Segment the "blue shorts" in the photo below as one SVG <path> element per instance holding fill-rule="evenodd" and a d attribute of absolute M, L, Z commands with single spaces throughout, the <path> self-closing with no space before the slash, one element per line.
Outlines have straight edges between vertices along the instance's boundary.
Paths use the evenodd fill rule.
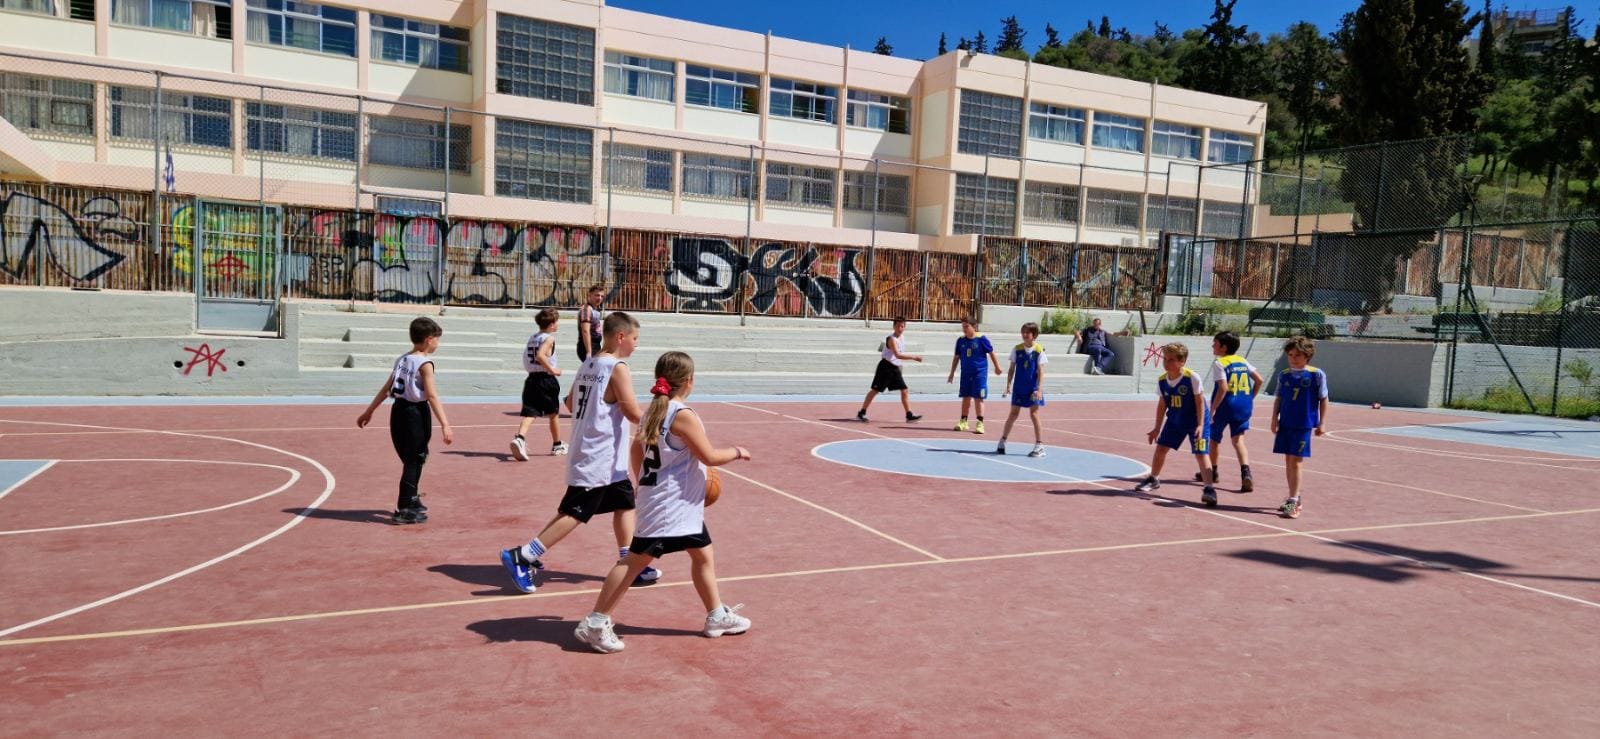
<path fill-rule="evenodd" d="M 965 372 L 960 376 L 958 397 L 965 398 L 987 399 L 987 375 L 980 373 L 971 376 Z"/>
<path fill-rule="evenodd" d="M 1235 414 L 1225 401 L 1218 409 L 1216 414 L 1211 420 L 1208 437 L 1214 443 L 1219 442 L 1223 437 L 1224 429 L 1230 429 L 1229 437 L 1236 437 L 1250 429 L 1250 414 Z"/>
<path fill-rule="evenodd" d="M 1273 454 L 1281 454 L 1308 458 L 1312 456 L 1311 449 L 1312 429 L 1280 428 L 1275 437 L 1273 450 Z"/>
<path fill-rule="evenodd" d="M 1157 440 L 1157 444 L 1175 450 L 1180 449 L 1186 439 L 1190 443 L 1192 453 L 1198 455 L 1209 453 L 1209 443 L 1203 429 L 1187 428 L 1181 427 L 1171 423 L 1165 423 Z"/>
<path fill-rule="evenodd" d="M 1012 393 L 1011 400 L 1011 405 L 1020 408 L 1041 408 L 1045 406 L 1045 400 L 1041 392 L 1039 399 L 1035 400 L 1032 398 L 1033 390 L 1029 390 L 1024 393 Z"/>

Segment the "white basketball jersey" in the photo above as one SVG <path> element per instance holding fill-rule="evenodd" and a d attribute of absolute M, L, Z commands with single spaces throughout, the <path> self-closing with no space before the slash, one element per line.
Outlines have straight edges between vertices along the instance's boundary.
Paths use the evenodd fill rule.
<path fill-rule="evenodd" d="M 604 398 L 615 365 L 626 364 L 613 355 L 592 355 L 583 362 L 571 391 L 573 403 L 572 450 L 568 458 L 567 485 L 587 488 L 602 487 L 628 478 L 628 451 L 631 434 L 631 425 L 617 404 L 604 402 Z M 632 388 L 618 388 L 619 392 L 632 392 Z"/>
<path fill-rule="evenodd" d="M 903 366 L 903 361 L 896 356 L 896 352 L 904 353 L 903 339 L 902 339 L 891 334 L 885 338 L 881 355 L 883 360 L 887 361 L 896 366 Z"/>
<path fill-rule="evenodd" d="M 389 396 L 413 402 L 422 402 L 426 400 L 426 394 L 421 384 L 420 367 L 433 361 L 428 355 L 408 352 L 396 359 L 393 372 L 393 381 Z"/>
<path fill-rule="evenodd" d="M 706 489 L 706 466 L 695 458 L 685 442 L 668 431 L 680 411 L 689 409 L 679 401 L 673 400 L 665 417 L 658 442 L 645 448 L 636 500 L 637 508 L 636 537 L 684 536 L 698 534 L 704 526 L 704 504 Z"/>
<path fill-rule="evenodd" d="M 531 335 L 527 343 L 527 347 L 523 357 L 523 366 L 525 371 L 529 373 L 546 373 L 545 369 L 535 358 L 544 344 L 553 340 L 553 335 L 548 333 L 540 332 Z M 554 345 L 550 354 L 547 359 L 551 367 L 558 368 L 556 355 L 558 350 Z"/>

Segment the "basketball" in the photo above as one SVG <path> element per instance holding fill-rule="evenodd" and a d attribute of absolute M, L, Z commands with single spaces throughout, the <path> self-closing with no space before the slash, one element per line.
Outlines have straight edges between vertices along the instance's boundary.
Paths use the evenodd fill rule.
<path fill-rule="evenodd" d="M 706 471 L 706 483 L 705 506 L 709 507 L 715 503 L 720 496 L 721 488 L 721 481 L 719 472 L 714 468 L 708 467 Z"/>

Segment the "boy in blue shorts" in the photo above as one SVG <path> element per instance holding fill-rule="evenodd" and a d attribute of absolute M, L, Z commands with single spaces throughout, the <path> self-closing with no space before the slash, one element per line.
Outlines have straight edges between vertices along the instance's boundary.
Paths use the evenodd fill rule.
<path fill-rule="evenodd" d="M 1135 492 L 1150 492 L 1160 487 L 1159 476 L 1169 449 L 1178 449 L 1187 441 L 1199 467 L 1203 487 L 1202 502 L 1206 507 L 1216 507 L 1217 499 L 1211 476 L 1211 467 L 1207 464 L 1209 407 L 1203 399 L 1203 390 L 1199 377 L 1185 366 L 1188 354 L 1188 348 L 1180 343 L 1172 343 L 1162 347 L 1164 374 L 1158 381 L 1159 393 L 1155 426 L 1147 435 L 1147 442 L 1158 444 L 1153 455 L 1150 475 L 1136 486 Z"/>
<path fill-rule="evenodd" d="M 1044 456 L 1041 423 L 1038 413 L 1045 403 L 1042 391 L 1044 380 L 1044 365 L 1049 362 L 1042 346 L 1035 342 L 1040 330 L 1036 323 L 1028 322 L 1021 327 L 1022 342 L 1015 346 L 1011 354 L 1011 365 L 1007 375 L 1005 394 L 1011 394 L 1011 408 L 995 453 L 1001 455 L 1006 454 L 1005 443 L 1021 409 L 1028 408 L 1035 435 L 1035 446 L 1028 456 L 1035 458 Z"/>
<path fill-rule="evenodd" d="M 961 371 L 961 382 L 958 393 L 962 402 L 960 420 L 954 429 L 958 431 L 967 431 L 969 406 L 975 406 L 976 420 L 973 432 L 977 434 L 985 433 L 983 408 L 987 393 L 987 371 L 992 363 L 995 376 L 1001 374 L 1000 365 L 989 340 L 976 332 L 977 324 L 972 319 L 964 318 L 961 323 L 963 336 L 957 339 L 947 384 L 953 382 L 958 365 Z"/>
<path fill-rule="evenodd" d="M 1303 336 L 1295 336 L 1286 343 L 1285 352 L 1289 367 L 1279 375 L 1273 410 L 1272 430 L 1275 435 L 1273 454 L 1284 454 L 1289 496 L 1280 506 L 1279 514 L 1286 518 L 1297 518 L 1302 508 L 1299 495 L 1300 469 L 1303 460 L 1311 456 L 1311 437 L 1323 435 L 1328 405 L 1328 386 L 1325 373 L 1308 364 L 1315 352 L 1315 341 Z"/>
<path fill-rule="evenodd" d="M 1239 337 L 1231 331 L 1223 331 L 1215 335 L 1212 350 L 1217 359 L 1213 363 L 1206 379 L 1212 390 L 1210 405 L 1211 418 L 1209 438 L 1209 454 L 1213 485 L 1220 482 L 1219 458 L 1223 433 L 1225 429 L 1230 431 L 1230 440 L 1240 463 L 1241 492 L 1248 493 L 1253 491 L 1253 482 L 1244 435 L 1249 430 L 1254 400 L 1264 383 L 1264 379 L 1248 361 L 1237 353 L 1241 343 Z M 1194 481 L 1202 481 L 1202 473 L 1197 473 Z"/>

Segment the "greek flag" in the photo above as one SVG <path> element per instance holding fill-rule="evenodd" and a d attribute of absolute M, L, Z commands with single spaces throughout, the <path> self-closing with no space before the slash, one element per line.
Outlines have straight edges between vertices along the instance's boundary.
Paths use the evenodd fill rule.
<path fill-rule="evenodd" d="M 175 166 L 169 144 L 165 151 L 165 162 L 163 178 L 164 180 L 166 191 L 170 193 L 175 192 Z"/>

